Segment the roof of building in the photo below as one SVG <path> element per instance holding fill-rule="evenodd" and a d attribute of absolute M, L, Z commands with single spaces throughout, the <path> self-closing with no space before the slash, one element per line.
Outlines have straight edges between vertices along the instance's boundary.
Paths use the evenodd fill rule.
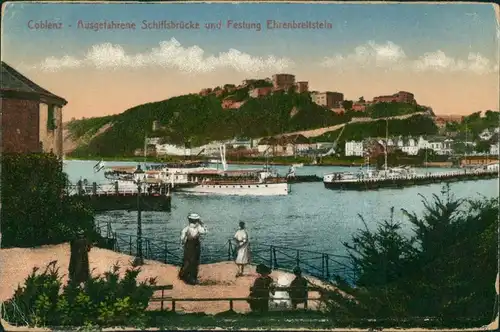
<path fill-rule="evenodd" d="M 64 98 L 60 97 L 41 87 L 13 68 L 3 61 L 1 63 L 0 82 L 1 92 L 2 96 L 12 95 L 16 95 L 20 97 L 38 97 L 43 102 L 50 102 L 62 106 L 67 104 L 67 102 Z"/>

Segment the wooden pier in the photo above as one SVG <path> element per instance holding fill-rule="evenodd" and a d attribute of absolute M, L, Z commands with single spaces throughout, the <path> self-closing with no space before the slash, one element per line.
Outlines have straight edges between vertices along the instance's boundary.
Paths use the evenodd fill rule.
<path fill-rule="evenodd" d="M 435 174 L 420 175 L 382 179 L 360 179 L 356 181 L 340 181 L 324 182 L 324 186 L 328 189 L 345 190 L 359 190 L 357 191 L 384 189 L 393 189 L 404 188 L 414 186 L 447 183 L 495 179 L 499 179 L 498 171 L 466 171 L 462 171 L 460 172 L 434 173 Z"/>
<path fill-rule="evenodd" d="M 88 186 L 80 181 L 75 185 L 68 187 L 68 195 L 77 195 L 83 197 L 89 201 L 94 211 L 101 212 L 118 210 L 135 211 L 150 211 L 171 212 L 171 195 L 170 188 L 168 184 L 157 185 L 143 184 L 139 186 L 135 185 L 125 186 L 120 187 L 118 182 L 111 184 L 99 185 L 95 182 Z"/>
<path fill-rule="evenodd" d="M 322 177 L 315 175 L 296 175 L 288 178 L 287 179 L 288 183 L 298 183 L 317 182 L 321 182 L 323 181 Z"/>

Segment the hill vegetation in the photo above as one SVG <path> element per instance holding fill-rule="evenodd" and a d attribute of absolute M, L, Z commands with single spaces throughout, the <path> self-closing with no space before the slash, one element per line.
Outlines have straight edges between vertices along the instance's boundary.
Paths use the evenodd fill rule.
<path fill-rule="evenodd" d="M 353 117 L 348 114 L 338 115 L 312 102 L 309 94 L 283 93 L 276 93 L 259 99 L 247 98 L 245 103 L 238 109 L 224 110 L 221 105 L 221 98 L 213 95 L 203 96 L 193 94 L 176 97 L 166 100 L 137 106 L 115 116 L 82 120 L 78 120 L 68 123 L 67 127 L 75 137 L 86 135 L 90 132 L 96 132 L 98 127 L 112 122 L 112 127 L 93 138 L 87 145 L 78 147 L 71 155 L 77 157 L 98 156 L 125 156 L 132 155 L 136 149 L 144 147 L 144 137 L 164 137 L 166 142 L 174 144 L 184 144 L 188 142 L 195 147 L 214 140 L 219 140 L 237 137 L 261 137 L 299 130 L 312 129 L 347 122 Z M 161 129 L 153 133 L 152 123 L 157 120 Z"/>
<path fill-rule="evenodd" d="M 86 137 L 91 137 L 97 133 L 101 127 L 107 124 L 112 123 L 116 115 L 112 115 L 108 116 L 91 118 L 86 118 L 78 120 L 74 120 L 67 123 L 65 128 L 70 131 L 72 139 L 77 140 Z"/>
<path fill-rule="evenodd" d="M 399 103 L 394 102 L 388 103 L 383 102 L 381 103 L 377 103 L 367 106 L 366 110 L 365 112 L 372 118 L 380 118 L 403 115 L 421 112 L 426 112 L 428 109 L 425 107 L 417 104 Z"/>
<path fill-rule="evenodd" d="M 388 130 L 390 136 L 408 136 L 431 135 L 437 134 L 438 128 L 431 117 L 424 115 L 416 115 L 405 119 L 400 119 L 380 120 L 369 122 L 365 122 L 353 123 L 346 125 L 341 137 L 339 138 L 339 142 L 352 141 L 350 140 L 359 141 L 366 138 L 385 137 L 386 135 L 386 126 L 388 122 Z M 315 142 L 335 141 L 342 129 L 337 129 L 337 130 L 325 133 L 325 134 L 314 138 Z"/>
<path fill-rule="evenodd" d="M 70 153 L 72 157 L 84 158 L 93 156 L 110 157 L 123 157 L 132 156 L 137 149 L 143 148 L 145 137 L 162 137 L 164 142 L 179 145 L 188 144 L 194 146 L 199 146 L 215 140 L 222 140 L 237 137 L 257 138 L 290 132 L 320 128 L 349 122 L 353 117 L 368 116 L 375 118 L 408 114 L 425 110 L 422 106 L 396 103 L 382 103 L 370 106 L 366 112 L 347 111 L 343 114 L 337 114 L 328 109 L 313 102 L 308 93 L 297 93 L 292 89 L 286 93 L 278 92 L 259 98 L 249 98 L 249 92 L 252 88 L 273 86 L 270 82 L 263 80 L 252 80 L 239 87 L 229 84 L 204 91 L 206 95 L 192 94 L 174 97 L 167 100 L 139 105 L 117 115 L 71 121 L 66 126 L 72 139 L 79 140 L 79 146 Z M 243 103 L 236 109 L 223 109 L 222 104 L 225 99 Z M 407 133 L 408 127 L 413 131 L 418 131 L 418 124 L 410 122 L 398 131 Z M 372 132 L 377 132 L 378 127 L 368 126 Z M 156 120 L 157 128 L 153 132 L 153 124 Z M 430 131 L 425 129 L 419 131 L 426 134 Z M 331 140 L 331 137 L 325 137 L 321 140 Z"/>
<path fill-rule="evenodd" d="M 477 140 L 478 137 L 481 132 L 486 129 L 492 129 L 500 126 L 500 112 L 488 110 L 484 112 L 484 116 L 481 116 L 481 112 L 476 112 L 462 118 L 461 122 L 446 122 L 446 130 L 450 132 L 454 132 L 464 137 L 466 130 L 469 136 L 469 139 Z"/>

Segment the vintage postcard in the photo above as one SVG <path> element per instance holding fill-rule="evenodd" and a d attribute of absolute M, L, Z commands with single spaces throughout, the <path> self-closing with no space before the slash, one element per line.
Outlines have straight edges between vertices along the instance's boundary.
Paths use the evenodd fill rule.
<path fill-rule="evenodd" d="M 485 3 L 213 2 L 5 2 L 2 7 L 1 88 L 1 145 L 0 320 L 3 330 L 48 330 L 185 329 L 311 329 L 469 328 L 498 329 L 499 105 L 499 65 L 500 13 L 498 5 Z"/>

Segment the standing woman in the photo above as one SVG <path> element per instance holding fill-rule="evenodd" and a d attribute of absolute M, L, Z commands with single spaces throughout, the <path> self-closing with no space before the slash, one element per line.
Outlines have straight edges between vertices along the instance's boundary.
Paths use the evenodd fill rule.
<path fill-rule="evenodd" d="M 206 234 L 207 231 L 201 220 L 199 214 L 192 213 L 188 215 L 189 225 L 184 228 L 181 233 L 181 241 L 184 248 L 183 264 L 179 272 L 179 278 L 185 282 L 185 283 L 193 285 L 197 283 L 198 271 L 200 262 L 201 248 L 201 243 L 200 239 L 201 235 Z"/>
<path fill-rule="evenodd" d="M 238 267 L 238 272 L 235 277 L 243 276 L 244 272 L 244 268 L 250 261 L 250 256 L 249 241 L 248 234 L 245 228 L 245 223 L 240 221 L 239 226 L 239 230 L 235 233 L 234 238 L 236 242 L 237 246 L 237 256 L 235 262 Z"/>
<path fill-rule="evenodd" d="M 76 238 L 70 242 L 70 252 L 71 250 L 69 269 L 69 277 L 70 281 L 78 285 L 88 280 L 90 276 L 89 258 L 88 253 L 91 249 L 91 243 L 86 239 L 84 231 L 82 229 L 78 229 L 76 234 Z"/>

